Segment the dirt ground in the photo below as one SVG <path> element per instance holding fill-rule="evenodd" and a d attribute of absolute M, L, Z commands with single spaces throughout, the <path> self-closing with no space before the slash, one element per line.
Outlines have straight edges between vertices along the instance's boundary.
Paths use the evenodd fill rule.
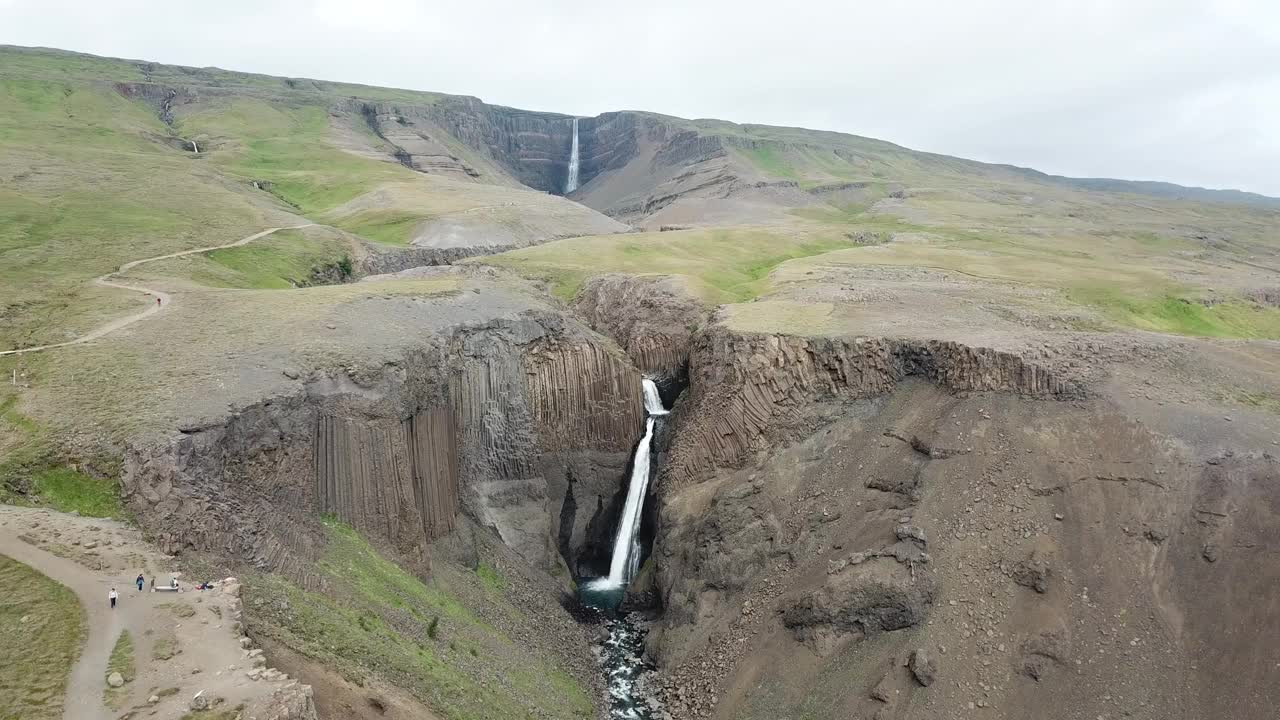
<path fill-rule="evenodd" d="M 68 684 L 65 718 L 89 720 L 125 716 L 152 717 L 161 720 L 183 718 L 192 708 L 192 697 L 202 692 L 213 707 L 244 708 L 244 717 L 266 717 L 278 694 L 299 689 L 297 682 L 274 670 L 266 669 L 258 651 L 241 633 L 239 583 L 220 581 L 212 590 L 195 590 L 196 579 L 178 577 L 180 592 L 152 591 L 151 581 L 163 587 L 175 574 L 173 558 L 160 553 L 142 539 L 140 531 L 116 521 L 77 517 L 47 510 L 0 506 L 0 551 L 73 589 L 88 613 L 89 638 Z M 108 662 L 119 637 L 126 632 L 131 636 L 136 675 L 120 688 L 108 687 Z M 120 595 L 115 608 L 110 607 L 107 594 L 114 587 Z M 146 578 L 141 593 L 134 582 L 139 573 Z"/>

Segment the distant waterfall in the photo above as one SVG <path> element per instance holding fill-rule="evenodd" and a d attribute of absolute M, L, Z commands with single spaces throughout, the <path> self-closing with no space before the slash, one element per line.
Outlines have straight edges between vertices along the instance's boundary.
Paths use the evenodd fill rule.
<path fill-rule="evenodd" d="M 651 448 L 656 417 L 669 413 L 663 406 L 656 384 L 645 377 L 642 381 L 644 402 L 647 415 L 645 433 L 636 449 L 628 491 L 614 544 L 609 577 L 594 582 L 600 588 L 617 588 L 629 581 L 638 569 L 639 555 L 638 535 L 641 515 L 649 481 Z"/>
<path fill-rule="evenodd" d="M 576 190 L 579 184 L 579 145 L 578 126 L 579 122 L 576 117 L 572 123 L 572 137 L 571 150 L 568 171 L 568 176 L 565 187 L 565 193 L 566 195 Z"/>
<path fill-rule="evenodd" d="M 190 140 L 192 148 L 193 154 L 199 154 L 199 149 L 196 141 L 194 139 Z"/>

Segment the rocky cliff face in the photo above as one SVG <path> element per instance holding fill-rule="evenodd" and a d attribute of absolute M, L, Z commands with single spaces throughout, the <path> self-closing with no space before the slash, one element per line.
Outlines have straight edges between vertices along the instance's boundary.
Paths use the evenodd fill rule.
<path fill-rule="evenodd" d="M 905 377 L 923 377 L 947 389 L 961 391 L 1003 391 L 1038 397 L 1078 397 L 1083 393 L 1080 387 L 1054 377 L 1048 370 L 1012 354 L 950 342 L 876 338 L 812 338 L 776 335 L 740 334 L 715 325 L 693 339 L 690 354 L 690 396 L 681 410 L 681 435 L 663 471 L 664 481 L 679 484 L 720 467 L 737 466 L 753 452 L 765 450 L 793 433 L 811 428 L 804 412 L 811 403 L 830 400 L 851 400 L 887 394 Z"/>
<path fill-rule="evenodd" d="M 572 117 L 557 114 L 532 112 L 485 104 L 477 99 L 455 97 L 445 99 L 424 111 L 442 128 L 463 144 L 495 162 L 523 184 L 536 189 L 554 193 L 562 193 L 567 179 L 569 158 L 572 140 Z"/>
<path fill-rule="evenodd" d="M 705 132 L 684 121 L 646 113 L 612 112 L 579 120 L 579 187 L 571 196 L 585 205 L 624 222 L 655 227 L 664 222 L 706 223 L 723 214 L 740 220 L 761 217 L 761 208 L 802 206 L 813 201 L 794 181 L 770 181 L 737 159 L 733 149 L 750 149 L 764 141 Z M 572 117 L 489 105 L 470 97 L 443 97 L 428 106 L 402 103 L 351 101 L 344 110 L 362 116 L 370 129 L 390 146 L 397 161 L 422 172 L 487 183 L 518 182 L 532 188 L 556 194 L 564 193 L 572 144 Z"/>
<path fill-rule="evenodd" d="M 688 294 L 678 278 L 651 279 L 617 274 L 594 277 L 585 284 L 573 301 L 573 308 L 595 330 L 615 340 L 642 371 L 657 380 L 684 379 L 693 335 L 710 313 L 699 300 Z"/>
<path fill-rule="evenodd" d="M 206 426 L 185 428 L 173 436 L 129 447 L 122 486 L 129 504 L 169 553 L 191 546 L 275 570 L 308 583 L 316 580 L 308 570 L 320 535 L 313 518 L 330 512 L 361 531 L 395 546 L 402 558 L 427 564 L 430 543 L 453 529 L 458 511 L 489 527 L 537 568 L 553 569 L 562 550 L 570 563 L 594 541 L 589 529 L 609 524 L 601 515 L 619 493 L 627 456 L 643 422 L 639 371 L 596 335 L 556 315 L 532 313 L 522 318 L 462 328 L 430 338 L 398 364 L 313 377 L 300 392 L 267 400 Z"/>
<path fill-rule="evenodd" d="M 1206 417 L 1157 429 L 1122 412 L 1102 386 L 1085 389 L 1014 355 L 938 341 L 808 338 L 741 334 L 717 326 L 696 335 L 692 344 L 689 392 L 673 419 L 679 427 L 660 488 L 656 586 L 664 612 L 646 647 L 662 668 L 666 706 L 674 717 L 764 719 L 802 711 L 816 718 L 874 717 L 929 718 L 981 710 L 999 718 L 1145 715 L 1191 720 L 1206 717 L 1268 718 L 1277 700 L 1259 659 L 1277 639 L 1264 618 L 1271 609 L 1248 600 L 1276 576 L 1268 555 L 1277 540 L 1266 519 L 1275 514 L 1278 461 L 1242 424 Z M 1221 617 L 1241 618 L 1249 633 L 1222 632 Z"/>

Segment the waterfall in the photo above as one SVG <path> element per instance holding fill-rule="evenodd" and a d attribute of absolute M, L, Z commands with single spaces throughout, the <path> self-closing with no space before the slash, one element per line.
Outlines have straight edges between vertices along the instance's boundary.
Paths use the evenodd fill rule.
<path fill-rule="evenodd" d="M 640 550 L 638 535 L 642 510 L 649 482 L 651 448 L 656 418 L 669 413 L 663 406 L 655 382 L 645 377 L 642 381 L 644 402 L 647 415 L 645 433 L 636 448 L 627 495 L 614 543 L 609 576 L 595 581 L 591 584 L 598 589 L 617 588 L 630 581 L 638 569 Z"/>
<path fill-rule="evenodd" d="M 651 380 L 645 377 L 642 381 L 644 402 L 646 413 L 650 416 L 661 416 L 669 413 L 663 406 L 661 398 L 656 384 Z"/>
<path fill-rule="evenodd" d="M 193 153 L 199 155 L 199 150 L 196 141 L 194 139 L 190 140 L 192 148 Z"/>
<path fill-rule="evenodd" d="M 578 119 L 574 118 L 572 124 L 572 137 L 571 150 L 568 171 L 568 176 L 565 187 L 565 194 L 567 195 L 577 189 L 579 182 L 579 154 Z"/>

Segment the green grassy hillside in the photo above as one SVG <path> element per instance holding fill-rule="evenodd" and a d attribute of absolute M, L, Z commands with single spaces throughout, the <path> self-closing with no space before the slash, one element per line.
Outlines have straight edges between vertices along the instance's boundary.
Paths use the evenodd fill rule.
<path fill-rule="evenodd" d="M 582 685 L 547 656 L 510 638 L 501 627 L 539 622 L 503 595 L 504 580 L 495 568 L 483 566 L 473 574 L 439 563 L 430 582 L 424 582 L 383 557 L 350 527 L 328 519 L 329 548 L 316 567 L 330 585 L 327 593 L 310 592 L 276 576 L 258 576 L 249 582 L 249 601 L 267 609 L 262 614 L 250 613 L 251 628 L 285 644 L 360 685 L 373 675 L 408 689 L 442 718 L 453 720 L 492 718 L 592 718 L 595 705 Z"/>
<path fill-rule="evenodd" d="M 487 221 L 505 229 L 522 214 L 543 219 L 531 232 L 566 235 L 585 222 L 599 228 L 599 216 L 540 193 L 452 180 L 413 171 L 397 162 L 390 145 L 369 127 L 359 108 L 366 102 L 404 102 L 428 108 L 440 95 L 100 58 L 57 51 L 0 47 L 0 350 L 56 342 L 81 335 L 150 301 L 135 294 L 96 286 L 90 281 L 129 261 L 191 249 L 229 243 L 268 227 L 311 221 L 349 231 L 377 244 L 405 245 L 425 221 L 462 212 L 482 229 Z M 163 289 L 165 279 L 235 288 L 278 288 L 298 285 L 316 269 L 334 266 L 351 253 L 330 238 L 308 233 L 214 254 L 202 265 L 198 259 L 147 267 L 141 274 Z M 444 143 L 466 161 L 470 151 L 451 138 Z M 472 166 L 489 167 L 484 159 L 473 159 Z"/>

